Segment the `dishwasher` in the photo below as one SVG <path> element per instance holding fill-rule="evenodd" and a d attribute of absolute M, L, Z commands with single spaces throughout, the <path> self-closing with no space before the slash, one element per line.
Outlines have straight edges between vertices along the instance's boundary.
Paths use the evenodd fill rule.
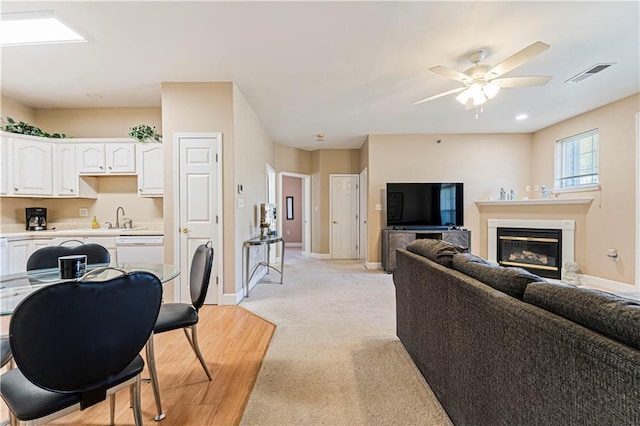
<path fill-rule="evenodd" d="M 157 235 L 137 235 L 135 236 L 122 236 L 116 237 L 116 255 L 118 263 L 163 263 L 163 253 L 164 237 Z"/>

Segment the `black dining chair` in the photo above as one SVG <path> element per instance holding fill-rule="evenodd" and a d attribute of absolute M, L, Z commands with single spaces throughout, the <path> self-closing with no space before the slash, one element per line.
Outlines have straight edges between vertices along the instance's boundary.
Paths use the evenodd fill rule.
<path fill-rule="evenodd" d="M 157 319 L 162 297 L 162 284 L 156 276 L 146 272 L 124 273 L 120 276 L 104 281 L 68 281 L 50 285 L 36 290 L 21 302 L 13 312 L 9 328 L 9 338 L 16 367 L 0 376 L 0 394 L 11 412 L 20 421 L 38 421 L 44 423 L 75 411 L 82 410 L 104 400 L 109 395 L 124 387 L 129 387 L 136 426 L 143 425 L 140 403 L 140 376 L 145 364 L 139 353 L 148 341 Z"/>
<path fill-rule="evenodd" d="M 197 324 L 199 320 L 198 312 L 204 303 L 209 285 L 213 262 L 214 251 L 210 242 L 197 247 L 191 262 L 189 279 L 190 291 L 192 303 L 166 303 L 162 304 L 154 329 L 153 335 L 173 330 L 183 329 L 189 343 L 204 369 L 209 381 L 213 380 L 199 348 L 197 337 Z M 153 336 L 146 345 L 146 355 L 158 414 L 155 418 L 156 422 L 166 417 L 162 409 L 155 362 Z"/>
<path fill-rule="evenodd" d="M 91 244 L 82 244 L 74 246 L 67 246 L 61 245 L 44 247 L 33 252 L 27 261 L 26 271 L 39 269 L 54 268 L 58 268 L 58 258 L 62 256 L 75 255 L 87 255 L 87 264 L 99 264 L 108 265 L 110 262 L 110 254 L 106 248 L 98 244 L 89 243 Z"/>

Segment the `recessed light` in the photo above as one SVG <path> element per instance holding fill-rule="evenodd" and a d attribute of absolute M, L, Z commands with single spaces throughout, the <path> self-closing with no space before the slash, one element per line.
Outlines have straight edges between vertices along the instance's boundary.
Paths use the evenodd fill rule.
<path fill-rule="evenodd" d="M 522 121 L 523 120 L 527 119 L 528 117 L 528 115 L 526 114 L 521 114 L 517 116 L 516 115 L 516 120 Z"/>
<path fill-rule="evenodd" d="M 2 21 L 0 28 L 0 43 L 4 46 L 32 44 L 64 43 L 77 42 L 86 42 L 86 39 L 56 18 L 53 11 L 36 11 L 32 12 L 4 13 L 1 15 Z"/>

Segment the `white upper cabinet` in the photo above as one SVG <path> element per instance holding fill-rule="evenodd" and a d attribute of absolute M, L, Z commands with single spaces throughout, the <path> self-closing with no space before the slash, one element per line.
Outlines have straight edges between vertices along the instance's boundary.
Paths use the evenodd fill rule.
<path fill-rule="evenodd" d="M 142 197 L 163 197 L 163 146 L 159 143 L 148 143 L 144 144 L 140 143 L 137 147 L 136 159 L 137 163 L 136 167 L 138 178 L 138 195 Z"/>
<path fill-rule="evenodd" d="M 11 162 L 8 157 L 10 155 L 10 151 L 9 147 L 11 142 L 7 137 L 1 135 L 0 140 L 0 195 L 7 195 L 12 193 L 11 186 L 9 179 L 12 173 L 10 168 Z"/>
<path fill-rule="evenodd" d="M 80 174 L 106 174 L 105 144 L 78 144 L 77 149 L 78 165 L 77 169 Z"/>
<path fill-rule="evenodd" d="M 13 161 L 13 195 L 32 195 L 49 196 L 53 195 L 52 145 L 48 142 L 13 139 L 12 143 Z"/>
<path fill-rule="evenodd" d="M 78 179 L 76 160 L 76 144 L 70 144 L 62 143 L 55 146 L 54 153 L 54 163 L 56 167 L 54 167 L 54 194 L 60 196 L 76 196 L 78 192 Z"/>
<path fill-rule="evenodd" d="M 78 143 L 78 173 L 84 175 L 126 174 L 136 174 L 135 149 L 135 143 L 131 142 L 123 143 Z"/>
<path fill-rule="evenodd" d="M 135 143 L 119 143 L 117 144 L 106 144 L 106 159 L 107 173 L 118 174 L 136 174 L 136 163 L 135 159 L 136 145 Z"/>

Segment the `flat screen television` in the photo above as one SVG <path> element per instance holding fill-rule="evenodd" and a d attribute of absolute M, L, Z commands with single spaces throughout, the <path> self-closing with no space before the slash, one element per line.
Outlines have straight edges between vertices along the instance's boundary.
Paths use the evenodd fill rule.
<path fill-rule="evenodd" d="M 387 226 L 402 228 L 446 228 L 463 226 L 463 183 L 387 183 L 386 194 L 386 206 Z"/>

